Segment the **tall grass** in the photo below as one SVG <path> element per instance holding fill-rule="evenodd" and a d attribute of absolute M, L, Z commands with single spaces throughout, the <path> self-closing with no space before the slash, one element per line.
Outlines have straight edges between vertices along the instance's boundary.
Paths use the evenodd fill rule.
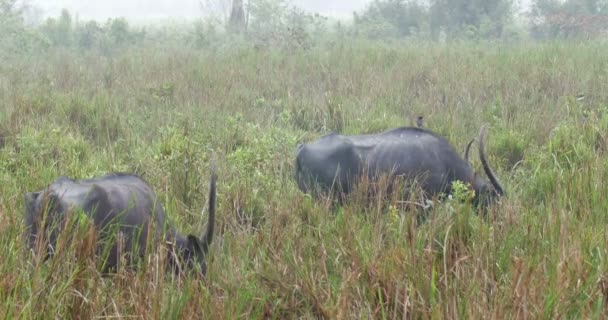
<path fill-rule="evenodd" d="M 92 318 L 96 317 L 191 318 L 500 318 L 602 318 L 607 316 L 608 282 L 608 161 L 608 68 L 604 60 L 608 45 L 601 42 L 504 45 L 500 44 L 424 44 L 407 46 L 339 42 L 305 51 L 286 52 L 240 46 L 201 50 L 179 47 L 134 47 L 112 55 L 52 49 L 1 67 L 0 91 L 0 318 Z M 157 191 L 171 219 L 181 231 L 203 234 L 209 167 L 212 157 L 219 159 L 217 234 L 211 247 L 206 280 L 177 279 L 163 273 L 153 255 L 139 272 L 120 271 L 116 276 L 102 277 L 76 242 L 69 250 L 75 258 L 42 262 L 30 273 L 28 254 L 20 238 L 23 227 L 23 193 L 41 189 L 60 175 L 83 179 L 111 171 L 131 171 L 143 176 Z M 382 208 L 354 200 L 338 208 L 300 193 L 293 179 L 295 145 L 333 130 L 348 134 L 376 132 L 412 123 L 416 115 L 425 115 L 425 126 L 447 137 L 460 150 L 486 122 L 490 124 L 487 152 L 509 195 L 483 219 L 455 200 L 438 206 L 422 225 L 392 197 Z M 587 96 L 581 101 L 574 99 L 579 92 Z"/>

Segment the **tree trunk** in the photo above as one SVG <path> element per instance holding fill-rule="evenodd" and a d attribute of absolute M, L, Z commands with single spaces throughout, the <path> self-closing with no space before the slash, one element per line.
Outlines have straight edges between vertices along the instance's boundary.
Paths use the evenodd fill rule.
<path fill-rule="evenodd" d="M 231 13 L 229 19 L 229 30 L 236 33 L 241 33 L 245 31 L 246 26 L 245 13 L 244 9 L 243 0 L 232 0 L 232 6 Z"/>

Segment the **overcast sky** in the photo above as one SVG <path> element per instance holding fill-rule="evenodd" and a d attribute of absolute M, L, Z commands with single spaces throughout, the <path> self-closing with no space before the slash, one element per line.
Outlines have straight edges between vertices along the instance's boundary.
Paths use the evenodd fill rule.
<path fill-rule="evenodd" d="M 44 16 L 58 16 L 62 8 L 67 8 L 70 12 L 78 15 L 80 19 L 87 20 L 91 19 L 102 20 L 112 17 L 125 17 L 133 21 L 141 22 L 170 19 L 193 19 L 199 17 L 204 13 L 200 3 L 209 2 L 220 4 L 217 8 L 230 3 L 230 0 L 109 0 L 29 0 L 29 3 L 41 8 Z M 372 0 L 290 0 L 293 4 L 310 11 L 337 17 L 351 17 L 353 11 L 360 11 Z M 520 2 L 525 6 L 529 5 L 530 0 L 515 0 Z"/>

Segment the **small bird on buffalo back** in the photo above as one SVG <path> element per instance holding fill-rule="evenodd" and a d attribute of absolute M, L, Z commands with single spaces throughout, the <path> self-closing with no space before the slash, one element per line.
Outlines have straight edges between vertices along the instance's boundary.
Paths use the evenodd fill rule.
<path fill-rule="evenodd" d="M 416 123 L 419 128 L 423 127 L 423 116 L 418 116 L 417 119 Z"/>

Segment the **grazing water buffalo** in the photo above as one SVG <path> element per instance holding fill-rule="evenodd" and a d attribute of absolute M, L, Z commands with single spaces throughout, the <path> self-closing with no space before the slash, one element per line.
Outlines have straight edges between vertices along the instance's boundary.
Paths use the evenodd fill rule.
<path fill-rule="evenodd" d="M 480 159 L 489 182 L 474 172 L 468 161 L 469 149 L 473 139 L 467 146 L 464 160 L 445 139 L 426 129 L 413 127 L 402 127 L 375 134 L 345 136 L 334 133 L 327 134 L 315 142 L 298 145 L 296 157 L 296 179 L 299 187 L 303 192 L 316 191 L 326 192 L 333 191 L 349 193 L 353 185 L 366 172 L 372 182 L 382 175 L 396 177 L 400 176 L 411 182 L 415 179 L 426 197 L 451 193 L 452 181 L 459 180 L 468 184 L 475 192 L 474 204 L 486 203 L 505 193 L 487 161 L 484 150 L 485 126 L 479 132 L 479 151 Z"/>
<path fill-rule="evenodd" d="M 213 165 L 210 185 L 209 204 L 209 219 L 206 232 L 202 239 L 190 234 L 186 236 L 179 234 L 166 220 L 164 210 L 152 188 L 138 176 L 124 173 L 113 173 L 100 177 L 84 180 L 73 180 L 66 177 L 59 177 L 43 191 L 26 193 L 25 198 L 25 220 L 26 228 L 25 235 L 30 249 L 36 249 L 39 236 L 41 244 L 46 243 L 47 247 L 45 251 L 47 257 L 53 254 L 61 231 L 65 231 L 65 225 L 68 217 L 75 212 L 82 212 L 92 221 L 101 241 L 96 246 L 97 254 L 107 254 L 101 272 L 106 273 L 117 268 L 121 252 L 126 254 L 129 264 L 142 257 L 150 240 L 156 245 L 161 241 L 169 246 L 168 266 L 177 273 L 191 269 L 196 265 L 200 266 L 203 277 L 207 271 L 204 259 L 213 238 L 216 202 L 216 173 Z M 154 231 L 149 236 L 149 230 Z"/>

